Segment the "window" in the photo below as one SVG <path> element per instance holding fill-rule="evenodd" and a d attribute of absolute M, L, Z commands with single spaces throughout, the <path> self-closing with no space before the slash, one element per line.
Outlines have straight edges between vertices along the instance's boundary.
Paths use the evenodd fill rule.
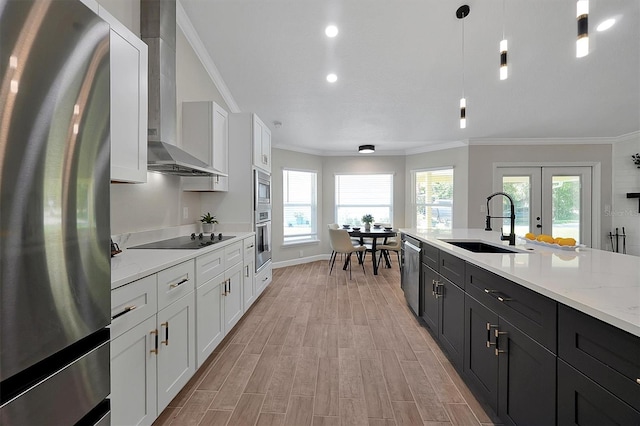
<path fill-rule="evenodd" d="M 362 225 L 361 217 L 367 214 L 372 214 L 375 223 L 387 223 L 392 224 L 393 184 L 393 174 L 371 174 L 369 175 L 337 175 L 335 180 L 336 186 L 335 217 L 338 224 Z"/>
<path fill-rule="evenodd" d="M 284 243 L 297 243 L 302 242 L 317 241 L 317 172 L 313 171 L 289 170 L 283 170 L 283 214 L 284 220 L 283 229 Z"/>
<path fill-rule="evenodd" d="M 432 170 L 414 171 L 415 205 L 415 220 L 416 228 L 421 229 L 452 229 L 453 195 L 453 168 Z"/>

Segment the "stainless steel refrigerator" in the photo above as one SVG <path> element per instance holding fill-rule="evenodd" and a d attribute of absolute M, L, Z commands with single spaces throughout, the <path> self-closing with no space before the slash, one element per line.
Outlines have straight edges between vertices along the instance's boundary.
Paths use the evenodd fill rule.
<path fill-rule="evenodd" d="M 109 26 L 78 0 L 0 0 L 0 425 L 61 425 L 109 423 L 109 372 L 110 272 L 109 215 L 110 145 Z"/>

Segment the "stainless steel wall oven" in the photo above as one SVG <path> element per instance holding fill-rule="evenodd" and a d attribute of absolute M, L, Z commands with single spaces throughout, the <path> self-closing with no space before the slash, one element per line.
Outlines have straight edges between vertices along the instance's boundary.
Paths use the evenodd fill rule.
<path fill-rule="evenodd" d="M 256 239 L 256 259 L 255 263 L 256 271 L 259 271 L 272 258 L 271 245 L 271 175 L 255 169 L 254 174 L 254 212 Z"/>

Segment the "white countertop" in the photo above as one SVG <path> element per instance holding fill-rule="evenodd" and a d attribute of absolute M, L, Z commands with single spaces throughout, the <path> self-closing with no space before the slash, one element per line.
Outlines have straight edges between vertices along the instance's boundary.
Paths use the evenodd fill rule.
<path fill-rule="evenodd" d="M 160 249 L 129 249 L 125 248 L 121 253 L 111 258 L 111 290 L 116 288 L 175 265 L 189 260 L 204 254 L 224 247 L 239 241 L 255 234 L 252 232 L 230 232 L 235 238 L 223 241 L 206 247 L 201 249 L 182 249 L 178 250 Z"/>
<path fill-rule="evenodd" d="M 568 251 L 524 243 L 524 240 L 517 240 L 515 248 L 529 251 L 525 253 L 509 254 L 476 253 L 448 244 L 440 239 L 466 239 L 483 241 L 508 247 L 508 241 L 500 241 L 498 232 L 488 232 L 481 229 L 463 229 L 427 231 L 419 231 L 415 229 L 401 229 L 400 231 L 437 247 L 442 250 L 524 286 L 557 301 L 574 308 L 635 335 L 640 336 L 640 257 L 586 248 L 579 248 L 575 251 Z"/>

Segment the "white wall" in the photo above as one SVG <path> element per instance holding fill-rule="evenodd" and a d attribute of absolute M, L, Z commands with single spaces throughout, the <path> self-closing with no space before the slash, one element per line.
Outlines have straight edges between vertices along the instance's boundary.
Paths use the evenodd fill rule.
<path fill-rule="evenodd" d="M 469 228 L 484 228 L 485 212 L 481 211 L 481 206 L 486 206 L 486 197 L 493 192 L 493 177 L 494 163 L 513 163 L 532 162 L 540 164 L 554 162 L 592 162 L 601 164 L 601 183 L 600 187 L 601 203 L 599 208 L 601 219 L 600 225 L 601 229 L 600 241 L 604 242 L 604 236 L 611 227 L 611 217 L 605 214 L 605 207 L 611 205 L 612 201 L 611 189 L 612 163 L 612 144 L 546 144 L 544 145 L 469 145 L 469 201 L 468 224 Z"/>
<path fill-rule="evenodd" d="M 468 147 L 455 148 L 406 156 L 406 190 L 405 194 L 406 204 L 405 225 L 408 227 L 413 227 L 415 218 L 412 217 L 414 209 L 413 202 L 412 171 L 430 169 L 451 166 L 454 168 L 454 193 L 453 202 L 454 204 L 452 222 L 454 228 L 466 228 L 468 217 L 468 191 L 469 181 L 468 177 L 469 163 Z"/>
<path fill-rule="evenodd" d="M 640 168 L 634 164 L 631 156 L 640 152 L 640 131 L 633 134 L 623 138 L 613 144 L 613 198 L 612 209 L 608 213 L 612 220 L 611 232 L 615 234 L 615 227 L 619 228 L 619 233 L 622 233 L 622 227 L 625 227 L 627 253 L 640 257 L 640 226 L 639 199 L 635 198 L 630 199 L 626 198 L 626 193 L 640 193 Z M 620 239 L 619 252 L 622 252 L 622 243 Z M 610 249 L 610 244 L 605 248 Z"/>

